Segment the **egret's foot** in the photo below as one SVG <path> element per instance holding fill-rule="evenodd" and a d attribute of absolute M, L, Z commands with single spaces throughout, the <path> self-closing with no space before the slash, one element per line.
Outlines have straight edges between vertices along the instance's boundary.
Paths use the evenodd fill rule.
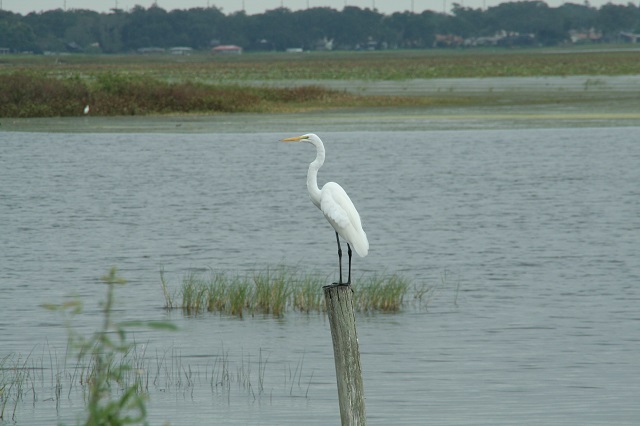
<path fill-rule="evenodd" d="M 323 286 L 323 288 L 330 288 L 344 286 L 350 286 L 350 283 L 339 283 L 335 282 L 331 284 Z"/>

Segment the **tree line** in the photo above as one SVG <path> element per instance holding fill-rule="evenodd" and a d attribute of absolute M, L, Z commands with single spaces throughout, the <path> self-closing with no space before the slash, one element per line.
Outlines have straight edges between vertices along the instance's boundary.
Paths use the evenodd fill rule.
<path fill-rule="evenodd" d="M 475 9 L 454 3 L 450 14 L 426 10 L 420 13 L 402 12 L 385 15 L 375 9 L 346 6 L 341 10 L 325 7 L 319 7 L 296 11 L 280 8 L 253 15 L 237 12 L 226 15 L 216 7 L 167 11 L 155 5 L 148 8 L 137 6 L 128 11 L 113 8 L 108 14 L 87 10 L 53 10 L 22 15 L 0 10 L 0 48 L 14 52 L 46 52 L 79 51 L 102 53 L 123 53 L 151 47 L 167 48 L 181 46 L 204 50 L 218 43 L 238 45 L 249 51 L 270 50 L 332 48 L 336 49 L 427 48 L 437 46 L 438 37 L 449 35 L 458 39 L 489 37 L 499 33 L 515 35 L 514 41 L 539 45 L 554 45 L 568 41 L 573 30 L 597 32 L 602 40 L 614 41 L 621 32 L 640 33 L 640 8 L 632 3 L 625 5 L 606 4 L 598 8 L 590 6 L 587 0 L 584 4 L 567 3 L 557 7 L 549 7 L 544 1 L 520 1 L 504 3 L 485 9 Z"/>

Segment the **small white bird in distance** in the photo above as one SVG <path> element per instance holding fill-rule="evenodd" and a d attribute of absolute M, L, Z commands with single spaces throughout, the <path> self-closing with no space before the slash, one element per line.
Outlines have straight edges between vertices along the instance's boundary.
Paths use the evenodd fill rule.
<path fill-rule="evenodd" d="M 86 115 L 90 112 L 90 106 L 87 104 L 84 108 L 83 113 L 84 111 L 85 116 Z"/>
<path fill-rule="evenodd" d="M 335 285 L 351 285 L 351 267 L 352 247 L 360 257 L 365 257 L 368 253 L 369 245 L 367 237 L 362 227 L 359 214 L 350 198 L 341 186 L 334 182 L 328 182 L 320 189 L 317 183 L 317 174 L 325 159 L 325 149 L 321 139 L 316 135 L 311 133 L 295 137 L 282 139 L 282 142 L 308 142 L 315 146 L 317 154 L 315 159 L 309 166 L 307 178 L 307 187 L 312 203 L 321 210 L 327 220 L 335 230 L 338 248 L 339 266 L 339 282 Z M 340 237 L 347 241 L 349 263 L 348 268 L 348 278 L 346 283 L 342 281 L 342 266 L 341 262 L 342 254 L 340 243 Z"/>

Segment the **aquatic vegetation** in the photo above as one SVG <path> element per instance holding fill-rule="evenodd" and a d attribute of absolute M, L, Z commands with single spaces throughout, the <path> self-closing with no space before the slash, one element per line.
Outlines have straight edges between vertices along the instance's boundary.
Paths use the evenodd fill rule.
<path fill-rule="evenodd" d="M 245 352 L 233 357 L 223 345 L 205 365 L 190 365 L 175 347 L 164 348 L 148 354 L 147 345 L 131 343 L 126 351 L 122 351 L 99 368 L 94 358 L 87 363 L 92 354 L 77 358 L 77 354 L 69 352 L 62 356 L 48 343 L 41 346 L 42 352 L 24 355 L 13 353 L 4 355 L 0 360 L 0 424 L 4 421 L 19 422 L 20 409 L 26 404 L 33 406 L 55 400 L 56 411 L 63 414 L 69 401 L 85 403 L 87 407 L 87 414 L 82 424 L 88 425 L 103 424 L 143 424 L 146 416 L 146 404 L 157 393 L 173 392 L 177 394 L 206 392 L 229 401 L 231 397 L 270 398 L 275 394 L 282 397 L 307 398 L 313 377 L 313 371 L 304 369 L 304 353 L 299 360 L 283 363 L 270 362 L 269 353 L 260 348 L 256 354 Z M 118 374 L 118 382 L 109 381 L 110 401 L 103 400 L 97 405 L 92 406 L 91 396 L 95 386 L 105 377 Z M 138 412 L 129 410 L 134 402 L 140 404 Z M 122 420 L 128 412 L 127 421 L 118 423 L 114 420 Z M 71 358 L 76 358 L 77 362 L 69 363 Z M 278 372 L 281 368 L 284 374 Z"/>
<path fill-rule="evenodd" d="M 371 311 L 394 312 L 399 311 L 403 304 L 405 296 L 409 288 L 409 280 L 397 274 L 393 274 L 388 276 L 373 275 L 360 281 L 363 283 L 354 286 L 354 303 L 357 310 L 364 311 Z"/>
<path fill-rule="evenodd" d="M 36 401 L 35 381 L 33 372 L 36 367 L 32 366 L 31 357 L 31 353 L 24 358 L 10 354 L 3 357 L 0 361 L 0 421 L 4 420 L 9 413 L 6 411 L 8 402 L 13 400 L 13 408 L 11 414 L 11 420 L 15 421 L 17 407 L 18 403 L 26 398 L 30 392 L 33 396 L 33 400 Z"/>
<path fill-rule="evenodd" d="M 74 331 L 68 319 L 69 345 L 76 358 L 76 369 L 73 375 L 87 389 L 87 417 L 84 424 L 89 426 L 108 424 L 117 425 L 143 423 L 146 418 L 146 397 L 144 393 L 144 376 L 140 374 L 140 357 L 144 357 L 144 353 L 139 356 L 135 344 L 127 340 L 127 329 L 133 326 L 144 326 L 152 328 L 169 330 L 175 328 L 171 324 L 162 322 L 134 322 L 120 323 L 113 320 L 114 286 L 126 284 L 125 280 L 117 275 L 117 269 L 112 267 L 108 274 L 100 278 L 107 286 L 106 300 L 102 304 L 103 326 L 87 338 Z M 60 305 L 50 304 L 44 305 L 45 308 L 73 316 L 82 312 L 82 303 L 78 300 L 71 300 Z M 18 375 L 16 383 L 23 382 Z"/>
<path fill-rule="evenodd" d="M 0 357 L 0 422 L 10 419 L 15 422 L 20 404 L 54 400 L 58 411 L 62 399 L 81 398 L 86 405 L 85 425 L 145 424 L 147 413 L 146 404 L 152 391 L 193 390 L 196 384 L 205 384 L 212 393 L 230 397 L 232 383 L 254 399 L 263 394 L 267 385 L 265 377 L 270 355 L 260 349 L 257 357 L 242 353 L 239 359 L 231 359 L 228 351 L 223 346 L 217 355 L 212 353 L 210 362 L 204 366 L 189 366 L 173 347 L 151 354 L 147 353 L 148 346 L 127 338 L 130 328 L 149 328 L 161 331 L 176 330 L 172 324 L 160 321 L 137 321 L 117 322 L 114 317 L 114 294 L 116 286 L 124 284 L 125 280 L 118 276 L 114 267 L 101 279 L 107 286 L 106 299 L 101 303 L 102 327 L 88 336 L 83 336 L 74 330 L 72 323 L 75 316 L 82 313 L 83 307 L 80 300 L 72 299 L 61 304 L 44 304 L 44 308 L 64 315 L 70 340 L 62 357 L 47 343 L 42 346 L 42 352 L 35 355 L 35 349 L 26 356 L 13 353 Z M 188 274 L 183 283 L 183 296 L 198 309 L 210 308 L 219 297 L 209 297 L 216 294 L 227 296 L 229 314 L 234 315 L 246 309 L 247 283 L 230 281 L 223 275 L 213 275 L 206 288 L 196 274 Z M 255 279 L 262 289 L 260 303 L 267 305 L 270 313 L 277 315 L 283 300 L 287 300 L 290 285 L 286 271 L 279 269 L 256 275 Z M 288 396 L 299 397 L 302 391 L 307 396 L 313 373 L 302 373 L 304 354 L 293 370 L 289 364 L 285 365 L 284 383 L 281 389 Z M 270 381 L 268 389 L 272 392 L 278 387 Z"/>
<path fill-rule="evenodd" d="M 107 286 L 106 298 L 101 304 L 102 326 L 87 336 L 74 331 L 73 319 L 83 312 L 83 303 L 77 299 L 70 299 L 60 304 L 47 304 L 42 307 L 63 315 L 70 339 L 63 357 L 48 342 L 41 346 L 37 345 L 26 355 L 11 353 L 0 356 L 0 420 L 16 421 L 22 405 L 26 403 L 35 405 L 40 401 L 55 401 L 56 411 L 64 411 L 67 402 L 80 398 L 87 408 L 83 424 L 137 424 L 146 422 L 148 401 L 155 392 L 190 392 L 208 390 L 214 395 L 228 399 L 235 393 L 254 399 L 277 395 L 307 399 L 313 380 L 313 372 L 304 369 L 304 352 L 297 361 L 276 362 L 269 360 L 269 353 L 260 348 L 258 355 L 242 352 L 233 356 L 223 346 L 203 364 L 193 365 L 186 363 L 180 352 L 173 347 L 148 351 L 149 344 L 140 344 L 128 337 L 132 329 L 149 328 L 162 332 L 176 329 L 170 323 L 151 321 L 117 321 L 114 314 L 114 294 L 116 287 L 125 283 L 114 268 L 100 280 Z M 301 312 L 323 312 L 325 308 L 322 286 L 329 280 L 320 274 L 301 273 L 297 268 L 278 266 L 240 276 L 211 271 L 207 276 L 191 272 L 184 276 L 180 288 L 171 291 L 162 270 L 160 275 L 167 308 L 180 309 L 191 315 L 209 311 L 235 316 L 262 314 L 280 317 L 290 310 Z M 398 274 L 378 274 L 371 276 L 363 276 L 354 281 L 355 308 L 362 312 L 396 312 L 406 305 L 405 297 L 410 293 L 411 282 Z M 432 287 L 414 285 L 414 300 L 421 299 Z M 282 383 L 273 382 L 276 377 L 284 378 Z M 278 368 L 284 368 L 284 374 L 277 373 Z"/>
<path fill-rule="evenodd" d="M 324 312 L 326 309 L 322 287 L 327 284 L 327 278 L 319 274 L 302 273 L 298 269 L 281 266 L 276 268 L 245 275 L 229 275 L 222 272 L 210 272 L 207 277 L 190 272 L 184 276 L 180 287 L 172 293 L 164 275 L 164 270 L 160 272 L 162 290 L 165 298 L 165 309 L 181 309 L 188 313 L 217 312 L 240 317 L 245 315 L 266 314 L 282 317 L 287 310 L 303 312 Z M 410 280 L 398 274 L 385 275 L 377 274 L 368 277 L 364 276 L 353 283 L 355 310 L 362 312 L 398 312 L 405 303 L 405 297 L 410 289 Z M 423 284 L 422 293 L 427 292 L 429 287 Z"/>

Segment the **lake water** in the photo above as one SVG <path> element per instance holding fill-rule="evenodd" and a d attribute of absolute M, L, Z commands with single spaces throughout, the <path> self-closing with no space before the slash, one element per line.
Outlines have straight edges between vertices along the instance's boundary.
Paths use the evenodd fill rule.
<path fill-rule="evenodd" d="M 369 257 L 353 259 L 354 274 L 401 273 L 417 283 L 439 286 L 428 306 L 408 304 L 402 313 L 357 316 L 369 424 L 504 425 L 521 424 L 640 425 L 640 160 L 639 127 L 418 130 L 322 132 L 328 159 L 318 181 L 336 180 L 343 185 L 359 209 L 371 245 Z M 64 362 L 67 332 L 61 317 L 38 306 L 80 297 L 86 309 L 72 324 L 86 334 L 100 325 L 99 305 L 106 289 L 97 280 L 114 264 L 129 284 L 116 291 L 118 319 L 171 320 L 181 329 L 176 332 L 140 330 L 134 336 L 157 380 L 149 385 L 149 420 L 151 424 L 339 424 L 339 413 L 329 324 L 323 315 L 287 313 L 284 318 L 257 317 L 239 320 L 215 314 L 192 317 L 165 311 L 159 276 L 161 267 L 175 288 L 187 271 L 211 269 L 242 274 L 282 264 L 336 276 L 334 232 L 309 200 L 305 188 L 306 168 L 316 154 L 308 144 L 280 144 L 277 140 L 297 133 L 251 133 L 179 134 L 122 133 L 116 134 L 0 133 L 0 359 L 14 353 L 42 367 L 36 400 L 30 393 L 16 408 L 17 424 L 51 424 L 75 421 L 84 409 L 78 384 L 67 394 L 74 361 Z M 227 359 L 233 379 L 229 389 L 210 384 L 221 359 Z M 61 371 L 66 388 L 56 405 L 51 375 Z"/>

